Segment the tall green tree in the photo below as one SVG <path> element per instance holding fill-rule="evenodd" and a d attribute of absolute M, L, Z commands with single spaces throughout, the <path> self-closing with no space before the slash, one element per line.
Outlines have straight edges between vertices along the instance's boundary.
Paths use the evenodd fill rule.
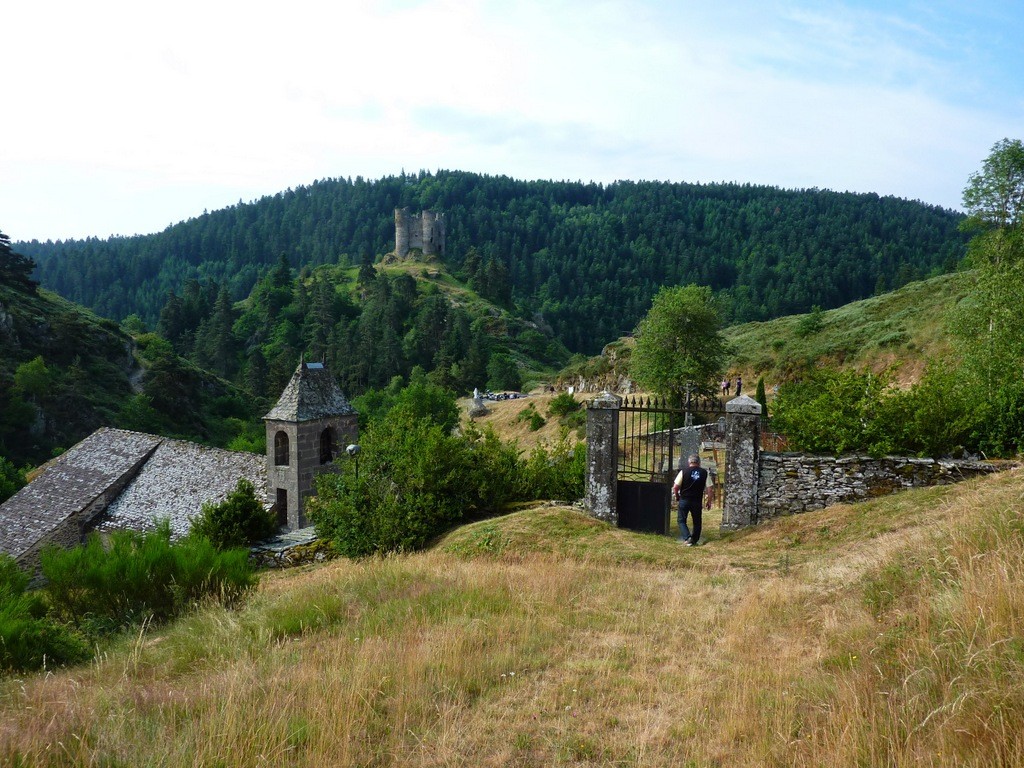
<path fill-rule="evenodd" d="M 969 264 L 975 268 L 976 281 L 972 291 L 956 314 L 953 326 L 967 371 L 975 377 L 989 395 L 1024 377 L 1024 271 L 1024 144 L 1019 140 L 1004 139 L 994 145 L 981 170 L 971 176 L 963 197 L 968 216 L 963 228 L 974 234 L 968 246 Z"/>
<path fill-rule="evenodd" d="M 727 352 L 726 342 L 721 332 L 721 321 L 711 288 L 691 284 L 678 287 L 664 287 L 658 292 L 648 313 L 638 326 L 636 344 L 631 357 L 630 372 L 633 379 L 644 389 L 680 398 L 688 383 L 695 385 L 698 391 L 712 391 L 723 370 Z"/>
<path fill-rule="evenodd" d="M 4 283 L 21 289 L 34 291 L 37 285 L 36 281 L 32 280 L 31 276 L 36 263 L 31 259 L 13 251 L 9 237 L 0 230 L 0 283 Z"/>

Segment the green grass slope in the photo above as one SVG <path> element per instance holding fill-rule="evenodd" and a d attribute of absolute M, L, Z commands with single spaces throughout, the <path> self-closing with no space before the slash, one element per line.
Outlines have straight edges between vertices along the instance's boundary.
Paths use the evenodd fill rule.
<path fill-rule="evenodd" d="M 928 358 L 940 358 L 951 353 L 945 325 L 949 312 L 966 293 L 972 273 L 953 273 L 906 285 L 901 289 L 819 313 L 820 325 L 809 315 L 795 315 L 764 322 L 749 323 L 726 328 L 725 334 L 733 349 L 730 370 L 744 374 L 751 384 L 761 375 L 769 385 L 800 375 L 804 369 L 820 364 L 876 370 L 895 368 L 898 381 L 911 382 L 918 378 Z"/>
<path fill-rule="evenodd" d="M 143 631 L 106 649 L 92 665 L 0 682 L 0 762 L 10 765 L 550 766 L 554 765 L 699 766 L 1024 765 L 1024 642 L 1024 519 L 1019 512 L 1024 473 L 1014 470 L 993 477 L 780 519 L 749 531 L 715 537 L 698 549 L 678 547 L 669 539 L 614 529 L 570 508 L 544 506 L 459 528 L 424 553 L 355 562 L 346 560 L 265 576 L 258 596 L 239 611 L 207 610 L 167 628 Z"/>

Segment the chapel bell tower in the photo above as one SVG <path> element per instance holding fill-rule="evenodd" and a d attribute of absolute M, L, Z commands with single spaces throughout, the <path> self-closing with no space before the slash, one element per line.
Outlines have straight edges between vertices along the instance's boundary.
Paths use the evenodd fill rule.
<path fill-rule="evenodd" d="M 265 417 L 267 444 L 267 501 L 275 506 L 278 524 L 292 530 L 309 526 L 304 509 L 305 497 L 315 493 L 314 478 L 317 473 L 332 470 L 334 459 L 345 445 L 356 440 L 358 432 L 357 414 L 324 364 L 301 362 L 277 403 Z"/>

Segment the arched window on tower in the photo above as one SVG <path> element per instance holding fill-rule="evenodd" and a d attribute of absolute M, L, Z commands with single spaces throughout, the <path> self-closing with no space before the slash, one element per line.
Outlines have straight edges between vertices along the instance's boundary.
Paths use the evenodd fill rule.
<path fill-rule="evenodd" d="M 320 465 L 329 463 L 333 460 L 336 454 L 336 443 L 335 430 L 331 427 L 327 427 L 322 432 L 320 436 Z"/>
<path fill-rule="evenodd" d="M 287 433 L 283 431 L 278 431 L 275 436 L 274 440 L 275 462 L 275 466 L 287 466 L 290 464 L 289 439 Z"/>

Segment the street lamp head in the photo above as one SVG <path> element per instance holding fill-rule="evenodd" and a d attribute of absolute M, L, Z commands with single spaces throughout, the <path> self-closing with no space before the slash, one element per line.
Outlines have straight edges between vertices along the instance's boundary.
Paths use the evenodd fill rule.
<path fill-rule="evenodd" d="M 359 454 L 361 446 L 357 444 L 350 444 L 346 447 L 346 451 L 349 456 L 353 457 Z"/>

